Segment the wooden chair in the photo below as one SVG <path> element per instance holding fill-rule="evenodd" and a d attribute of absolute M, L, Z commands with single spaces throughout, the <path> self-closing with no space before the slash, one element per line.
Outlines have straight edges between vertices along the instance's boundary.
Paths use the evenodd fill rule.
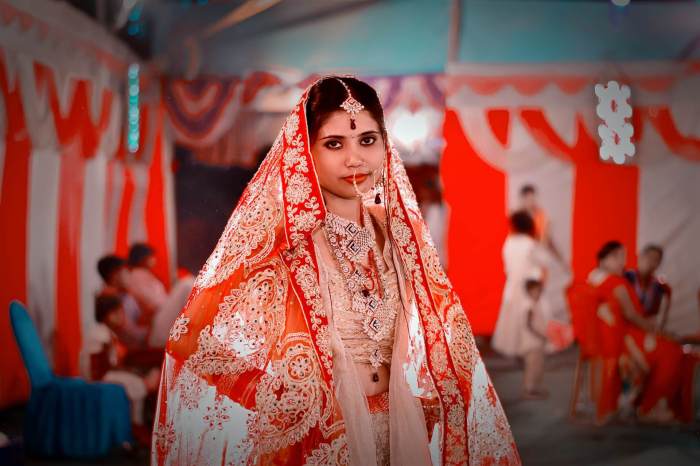
<path fill-rule="evenodd" d="M 597 422 L 598 402 L 604 382 L 610 372 L 617 368 L 608 366 L 617 363 L 604 356 L 601 351 L 599 332 L 599 320 L 596 314 L 599 303 L 595 289 L 586 282 L 574 282 L 567 291 L 567 297 L 571 314 L 574 336 L 579 346 L 579 353 L 575 371 L 569 408 L 569 415 L 572 420 L 580 419 L 579 405 L 586 369 L 588 373 L 588 397 L 593 404 L 596 412 L 594 416 Z"/>

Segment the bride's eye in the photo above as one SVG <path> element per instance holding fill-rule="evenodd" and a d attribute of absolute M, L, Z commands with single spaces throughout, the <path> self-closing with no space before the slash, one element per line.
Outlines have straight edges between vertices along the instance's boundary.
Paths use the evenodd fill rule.
<path fill-rule="evenodd" d="M 325 147 L 332 150 L 336 150 L 341 148 L 342 146 L 339 140 L 330 140 L 324 144 Z"/>
<path fill-rule="evenodd" d="M 365 136 L 367 137 L 362 138 L 360 142 L 362 146 L 363 145 L 368 146 L 374 144 L 375 140 L 376 142 L 376 137 L 374 136 Z"/>

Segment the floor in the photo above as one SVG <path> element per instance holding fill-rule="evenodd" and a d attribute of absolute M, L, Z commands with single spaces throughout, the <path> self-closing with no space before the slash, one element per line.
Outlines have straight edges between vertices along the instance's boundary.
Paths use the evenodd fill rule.
<path fill-rule="evenodd" d="M 572 350 L 548 358 L 545 381 L 551 392 L 550 398 L 543 401 L 522 401 L 519 394 L 522 371 L 518 363 L 490 355 L 488 351 L 484 351 L 486 363 L 509 419 L 525 466 L 608 466 L 627 466 L 666 465 L 681 466 L 700 465 L 700 425 L 669 427 L 658 427 L 621 423 L 598 427 L 586 422 L 573 422 L 568 419 L 568 405 L 576 358 L 576 350 Z M 94 462 L 27 460 L 22 464 L 29 466 L 45 466 L 78 464 L 88 466 L 139 466 L 148 464 L 148 451 L 142 450 L 128 455 L 117 455 Z M 22 410 L 18 408 L 0 413 L 0 430 L 14 438 L 21 435 Z M 696 395 L 700 395 L 700 379 L 697 384 Z M 8 461 L 0 456 L 4 465 Z"/>
<path fill-rule="evenodd" d="M 700 425 L 665 427 L 620 423 L 598 427 L 584 421 L 572 422 L 567 415 L 577 354 L 574 349 L 548 358 L 544 384 L 550 389 L 550 398 L 543 401 L 524 401 L 519 398 L 520 382 L 523 372 L 518 364 L 495 357 L 486 356 L 485 360 L 502 403 L 509 419 L 524 465 L 541 466 L 603 466 L 690 465 L 700 465 Z M 696 399 L 700 399 L 700 379 L 696 383 Z"/>

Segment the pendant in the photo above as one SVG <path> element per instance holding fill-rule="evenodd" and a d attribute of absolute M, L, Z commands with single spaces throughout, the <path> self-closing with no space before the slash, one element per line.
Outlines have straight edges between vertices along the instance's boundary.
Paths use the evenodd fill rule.
<path fill-rule="evenodd" d="M 379 193 L 377 193 L 374 200 L 374 203 L 378 205 L 379 204 L 381 204 L 381 198 Z"/>

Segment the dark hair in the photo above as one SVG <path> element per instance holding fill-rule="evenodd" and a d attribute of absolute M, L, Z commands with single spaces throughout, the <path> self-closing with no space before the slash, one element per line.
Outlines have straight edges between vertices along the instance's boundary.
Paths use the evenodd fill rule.
<path fill-rule="evenodd" d="M 255 170 L 257 170 L 271 149 L 273 144 L 267 144 L 258 148 L 254 156 Z"/>
<path fill-rule="evenodd" d="M 661 260 L 663 259 L 664 252 L 662 247 L 656 244 L 649 244 L 644 247 L 642 251 L 643 253 L 654 252 L 658 253 L 660 261 Z"/>
<path fill-rule="evenodd" d="M 341 81 L 349 88 L 353 98 L 360 102 L 378 124 L 384 140 L 386 141 L 386 129 L 383 110 L 377 93 L 369 84 L 352 77 L 342 77 L 330 76 L 319 81 L 310 89 L 306 105 L 306 113 L 310 142 L 315 140 L 321 127 L 332 113 L 341 109 L 341 104 L 347 99 L 347 92 Z"/>
<path fill-rule="evenodd" d="M 517 233 L 527 234 L 533 236 L 535 232 L 535 225 L 533 220 L 531 216 L 527 211 L 523 210 L 517 210 L 511 214 L 510 218 L 510 222 L 512 230 Z"/>
<path fill-rule="evenodd" d="M 605 243 L 600 249 L 597 254 L 597 258 L 598 262 L 603 260 L 613 253 L 623 248 L 624 247 L 622 243 L 616 240 L 612 240 Z"/>
<path fill-rule="evenodd" d="M 155 253 L 153 248 L 147 244 L 143 243 L 137 243 L 132 245 L 129 251 L 128 258 L 128 264 L 132 267 L 144 265 L 143 264 L 144 261 Z"/>
<path fill-rule="evenodd" d="M 532 278 L 525 280 L 525 290 L 529 292 L 530 291 L 536 288 L 540 288 L 544 287 L 542 281 Z"/>
<path fill-rule="evenodd" d="M 530 184 L 526 184 L 521 187 L 520 192 L 520 196 L 524 196 L 528 194 L 535 194 L 536 190 L 534 186 Z"/>
<path fill-rule="evenodd" d="M 109 314 L 119 309 L 122 305 L 122 301 L 119 296 L 112 294 L 99 294 L 95 300 L 95 320 L 100 323 L 104 322 Z"/>
<path fill-rule="evenodd" d="M 126 261 L 122 258 L 118 256 L 114 255 L 108 255 L 103 257 L 98 261 L 97 265 L 97 269 L 99 274 L 105 283 L 109 282 L 115 273 L 121 268 L 126 266 Z"/>

